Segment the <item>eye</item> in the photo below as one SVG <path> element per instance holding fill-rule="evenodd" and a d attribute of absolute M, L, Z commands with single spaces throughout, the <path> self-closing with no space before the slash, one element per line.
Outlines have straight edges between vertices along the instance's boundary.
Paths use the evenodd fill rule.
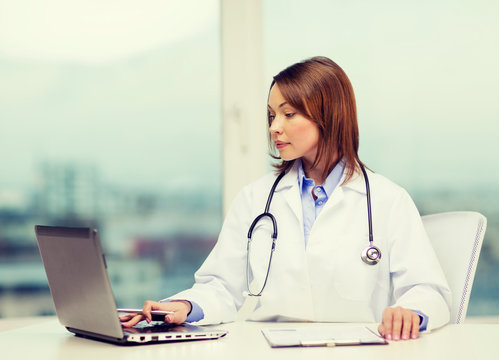
<path fill-rule="evenodd" d="M 271 123 L 275 118 L 275 115 L 271 114 L 268 114 L 268 119 Z"/>
<path fill-rule="evenodd" d="M 292 118 L 296 113 L 287 113 L 284 115 L 288 118 Z"/>

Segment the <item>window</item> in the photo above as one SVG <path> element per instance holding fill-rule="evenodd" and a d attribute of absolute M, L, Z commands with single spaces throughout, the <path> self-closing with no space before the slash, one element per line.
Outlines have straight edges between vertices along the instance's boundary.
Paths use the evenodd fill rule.
<path fill-rule="evenodd" d="M 98 227 L 107 257 L 109 274 L 119 306 L 137 307 L 146 299 L 165 297 L 192 284 L 192 275 L 211 248 L 220 230 L 222 213 L 222 141 L 226 150 L 224 160 L 226 206 L 242 185 L 259 176 L 265 169 L 265 99 L 272 76 L 291 63 L 316 55 L 329 56 L 345 69 L 353 84 L 357 98 L 361 139 L 360 157 L 371 168 L 400 184 L 410 192 L 422 214 L 454 210 L 477 210 L 488 217 L 488 227 L 471 297 L 469 315 L 498 315 L 499 271 L 498 172 L 494 156 L 499 151 L 497 117 L 499 112 L 497 59 L 498 25 L 494 18 L 499 6 L 463 0 L 457 3 L 422 1 L 412 3 L 389 0 L 382 2 L 312 0 L 308 2 L 277 0 L 246 2 L 222 1 L 223 20 L 219 1 L 189 0 L 180 2 L 153 0 L 117 4 L 93 0 L 77 3 L 54 0 L 36 4 L 22 0 L 0 3 L 0 225 L 0 316 L 53 314 L 53 308 L 32 230 L 35 223 L 90 226 Z M 220 30 L 221 20 L 238 29 L 225 38 L 224 75 L 238 74 L 237 63 L 245 69 L 244 81 L 231 79 L 232 96 L 224 99 L 227 138 L 222 140 Z M 259 27 L 263 10 L 263 75 L 259 61 L 261 50 Z M 239 90 L 250 88 L 245 97 L 237 97 Z"/>
<path fill-rule="evenodd" d="M 218 1 L 176 1 L 115 2 L 87 1 L 78 3 L 53 0 L 37 4 L 25 1 L 3 2 L 0 7 L 0 161 L 2 168 L 0 179 L 0 316 L 15 316 L 49 314 L 54 311 L 34 236 L 34 224 L 97 227 L 106 254 L 109 274 L 119 307 L 138 307 L 147 299 L 161 299 L 193 284 L 193 275 L 215 242 L 222 222 L 220 74 L 220 18 Z"/>

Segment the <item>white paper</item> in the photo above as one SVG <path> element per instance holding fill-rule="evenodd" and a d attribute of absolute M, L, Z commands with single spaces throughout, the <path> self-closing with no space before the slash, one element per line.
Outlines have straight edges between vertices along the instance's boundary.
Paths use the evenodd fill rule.
<path fill-rule="evenodd" d="M 291 328 L 269 328 L 261 330 L 272 347 L 289 346 L 305 346 L 308 344 L 325 345 L 361 344 L 385 343 L 385 340 L 364 326 L 348 326 L 307 326 Z"/>

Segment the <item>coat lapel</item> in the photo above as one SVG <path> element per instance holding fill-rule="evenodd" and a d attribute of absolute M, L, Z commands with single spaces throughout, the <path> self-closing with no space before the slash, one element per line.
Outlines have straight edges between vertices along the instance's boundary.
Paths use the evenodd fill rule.
<path fill-rule="evenodd" d="M 345 195 L 343 192 L 350 189 L 358 192 L 362 194 L 366 194 L 366 190 L 364 180 L 362 175 L 356 172 L 350 180 L 345 184 L 337 186 L 331 195 L 326 204 L 323 211 L 320 213 L 326 212 L 338 205 L 343 200 Z M 341 181 L 340 179 L 340 184 L 342 184 L 345 178 L 345 174 L 343 174 Z"/>
<path fill-rule="evenodd" d="M 280 193 L 283 198 L 292 211 L 296 218 L 299 222 L 302 229 L 303 227 L 303 219 L 301 199 L 300 192 L 298 188 L 298 180 L 297 161 L 293 166 L 286 174 L 281 180 L 276 189 L 274 193 Z"/>

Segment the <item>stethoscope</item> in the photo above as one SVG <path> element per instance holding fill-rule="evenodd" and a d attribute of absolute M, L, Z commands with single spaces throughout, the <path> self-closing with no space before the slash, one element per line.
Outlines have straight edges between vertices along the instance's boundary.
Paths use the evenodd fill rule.
<path fill-rule="evenodd" d="M 273 184 L 268 197 L 264 212 L 257 216 L 252 223 L 249 229 L 248 233 L 247 254 L 246 275 L 248 294 L 250 296 L 261 296 L 268 279 L 273 254 L 277 238 L 277 223 L 275 218 L 269 211 L 270 206 L 276 187 L 285 174 L 285 172 L 283 172 L 278 175 Z M 269 258 L 269 262 L 264 282 L 260 291 L 256 294 L 251 291 L 250 286 L 249 274 L 250 272 L 250 261 L 249 256 L 251 247 L 252 235 L 254 229 L 258 222 L 264 218 L 269 218 L 272 223 L 273 231 L 271 236 L 272 240 L 271 250 Z M 364 177 L 366 189 L 367 201 L 368 226 L 369 232 L 369 245 L 361 251 L 361 258 L 363 262 L 369 265 L 375 265 L 381 260 L 381 251 L 377 247 L 373 245 L 373 236 L 372 221 L 371 202 L 370 189 L 368 177 L 363 165 L 360 165 Z"/>

